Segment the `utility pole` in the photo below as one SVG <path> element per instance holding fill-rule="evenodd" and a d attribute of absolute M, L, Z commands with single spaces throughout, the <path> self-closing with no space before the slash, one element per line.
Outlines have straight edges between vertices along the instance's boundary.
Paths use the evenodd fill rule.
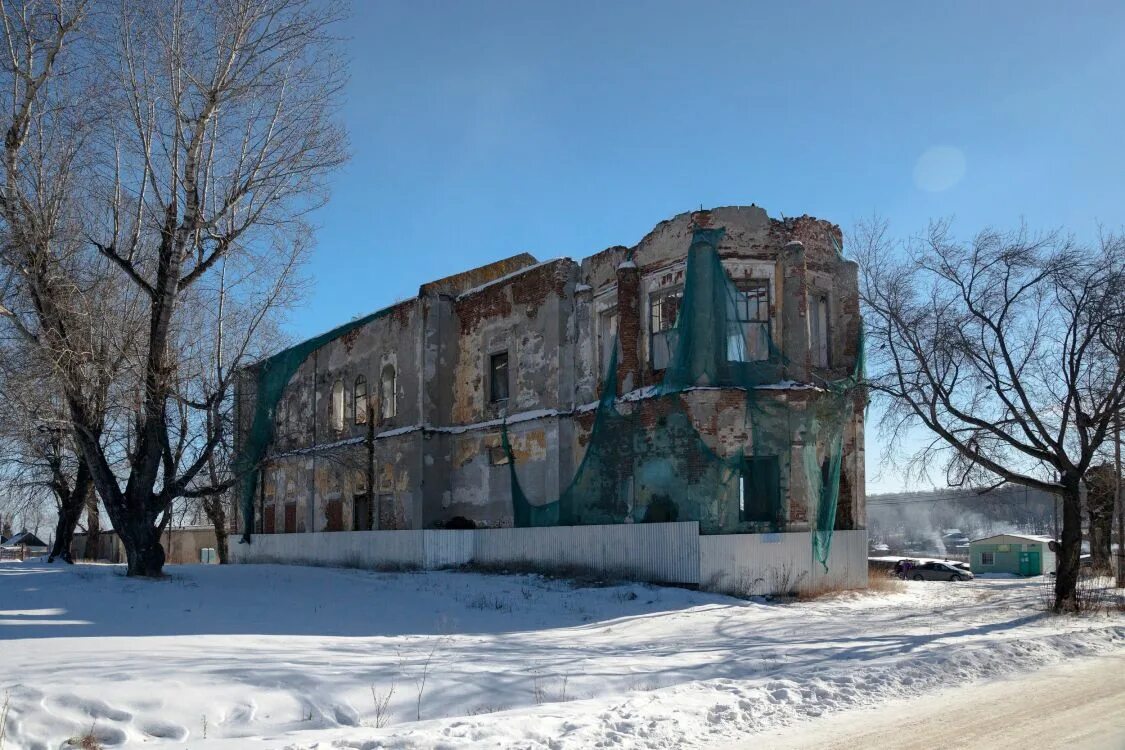
<path fill-rule="evenodd" d="M 365 480 L 366 490 L 367 519 L 365 519 L 365 529 L 370 530 L 377 529 L 378 511 L 376 507 L 374 483 L 375 483 L 375 411 L 373 399 L 369 396 L 367 402 L 367 456 Z"/>

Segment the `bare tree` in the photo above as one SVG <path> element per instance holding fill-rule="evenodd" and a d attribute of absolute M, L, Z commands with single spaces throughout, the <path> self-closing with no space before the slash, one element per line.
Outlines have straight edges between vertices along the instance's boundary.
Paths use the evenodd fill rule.
<path fill-rule="evenodd" d="M 176 464 L 183 464 L 185 452 L 195 458 L 199 448 L 190 442 L 204 436 L 219 436 L 200 474 L 182 494 L 191 502 L 184 509 L 198 509 L 215 530 L 218 557 L 221 563 L 229 562 L 228 538 L 234 506 L 234 489 L 242 479 L 235 467 L 233 369 L 228 363 L 244 363 L 250 354 L 258 355 L 279 348 L 285 340 L 277 326 L 281 314 L 292 304 L 301 287 L 295 283 L 295 272 L 304 252 L 304 245 L 297 245 L 284 254 L 240 259 L 238 264 L 222 262 L 213 285 L 201 284 L 193 290 L 191 304 L 182 306 L 187 321 L 178 327 L 176 413 L 171 429 L 176 438 Z M 217 401 L 214 409 L 198 408 L 209 399 Z"/>
<path fill-rule="evenodd" d="M 5 395 L 0 404 L 0 462 L 10 492 L 30 503 L 36 502 L 36 495 L 44 495 L 53 500 L 56 511 L 56 524 L 48 560 L 62 559 L 69 562 L 71 544 L 82 513 L 92 506 L 96 517 L 97 505 L 89 465 L 75 447 L 60 389 L 49 362 L 44 362 L 38 349 L 29 345 L 22 337 L 0 341 L 0 391 Z M 105 411 L 107 379 L 101 379 L 92 384 L 101 390 L 88 398 L 98 415 L 97 430 L 99 434 Z M 106 343 L 90 341 L 91 346 L 102 348 Z"/>
<path fill-rule="evenodd" d="M 303 217 L 326 200 L 325 177 L 345 159 L 345 138 L 335 118 L 343 74 L 329 31 L 341 17 L 341 6 L 329 0 L 235 0 L 224 4 L 198 0 L 127 0 L 107 6 L 81 0 L 27 1 L 0 9 L 7 44 L 4 64 L 9 90 L 0 214 L 5 235 L 1 261 L 16 273 L 27 308 L 0 310 L 25 337 L 42 348 L 61 385 L 74 440 L 127 553 L 129 575 L 159 575 L 165 558 L 159 535 L 175 497 L 208 494 L 205 470 L 224 434 L 223 411 L 235 371 L 255 354 L 251 345 L 259 326 L 286 296 L 286 281 L 253 275 L 272 264 L 289 271 L 308 246 L 309 226 Z M 74 332 L 84 307 L 72 304 L 86 292 L 85 273 L 96 267 L 91 255 L 111 262 L 117 283 L 135 292 L 146 324 L 134 340 L 129 375 L 114 379 L 114 395 L 103 434 L 96 432 L 89 385 L 104 368 Z M 197 307 L 218 285 L 211 282 L 225 262 L 246 275 L 241 291 L 225 293 L 243 307 L 244 334 L 205 378 L 184 350 L 198 339 L 192 327 Z"/>
<path fill-rule="evenodd" d="M 850 242 L 861 263 L 861 294 L 865 306 L 870 384 L 874 391 L 888 397 L 884 423 L 896 444 L 914 425 L 924 425 L 933 437 L 911 455 L 914 468 L 943 466 L 949 485 L 997 486 L 1006 482 L 1053 492 L 1061 498 L 1063 522 L 1055 594 L 1055 609 L 1073 609 L 1079 566 L 1082 518 L 1079 492 L 1094 459 L 1112 434 L 1114 417 L 1125 404 L 1125 325 L 1120 301 L 1125 290 L 1125 243 L 1117 236 L 1104 236 L 1097 248 L 1086 248 L 1057 233 L 1031 235 L 1025 228 L 1011 232 L 983 231 L 967 242 L 957 241 L 946 222 L 933 223 L 924 236 L 901 243 L 890 240 L 885 222 L 860 225 Z"/>

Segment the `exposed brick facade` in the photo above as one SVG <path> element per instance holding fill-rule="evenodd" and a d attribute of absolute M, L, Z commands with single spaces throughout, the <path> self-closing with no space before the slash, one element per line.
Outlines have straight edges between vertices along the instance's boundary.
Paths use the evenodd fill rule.
<path fill-rule="evenodd" d="M 789 364 L 777 377 L 809 384 L 847 376 L 855 366 L 860 322 L 855 264 L 839 258 L 840 228 L 810 217 L 771 220 L 760 207 L 724 207 L 662 221 L 633 248 L 615 246 L 580 261 L 566 258 L 540 263 L 526 253 L 423 285 L 416 296 L 313 352 L 292 378 L 277 410 L 277 438 L 262 468 L 260 531 L 323 531 L 353 528 L 357 509 L 378 528 L 431 528 L 461 516 L 481 525 L 510 525 L 513 521 L 510 475 L 500 444 L 500 419 L 507 419 L 519 480 L 534 502 L 552 501 L 568 486 L 587 449 L 600 389 L 614 340 L 618 341 L 618 393 L 632 392 L 619 408 L 649 426 L 669 417 L 670 402 L 647 398 L 638 389 L 658 383 L 663 373 L 654 364 L 651 306 L 655 297 L 682 287 L 693 225 L 725 228 L 718 250 L 726 273 L 737 282 L 765 283 L 769 290 L 769 328 Z M 746 393 L 737 388 L 682 393 L 676 409 L 687 414 L 710 450 L 722 457 L 749 451 L 754 438 L 746 428 Z M 858 394 L 854 419 L 847 425 L 838 527 L 863 527 L 862 394 Z M 781 475 L 785 529 L 807 529 L 810 504 L 803 478 L 788 469 Z M 831 353 L 828 367 L 818 367 L 810 352 L 809 298 L 815 293 L 826 300 L 831 314 L 824 345 Z M 793 384 L 760 394 L 795 410 L 815 409 L 819 392 Z M 809 436 L 795 432 L 771 436 L 786 468 Z M 353 414 L 361 377 L 374 421 L 370 426 Z M 254 393 L 243 387 L 239 394 L 240 429 L 248 428 Z M 686 472 L 705 472 L 705 467 L 684 450 Z M 496 377 L 506 377 L 505 389 L 492 387 Z M 493 365 L 506 359 L 507 367 L 499 375 Z"/>

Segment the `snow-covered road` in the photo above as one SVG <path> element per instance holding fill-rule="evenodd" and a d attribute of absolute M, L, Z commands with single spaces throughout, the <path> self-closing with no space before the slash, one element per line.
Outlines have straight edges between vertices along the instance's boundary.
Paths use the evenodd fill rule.
<path fill-rule="evenodd" d="M 4 750 L 47 750 L 92 729 L 106 747 L 140 744 L 211 750 L 255 748 L 527 748 L 532 749 L 709 747 L 793 723 L 963 683 L 1026 671 L 1098 654 L 1125 654 L 1125 620 L 1120 615 L 1085 618 L 1052 618 L 1043 612 L 1043 582 L 1004 580 L 946 583 L 906 582 L 893 592 L 850 593 L 783 605 L 749 602 L 699 592 L 634 584 L 590 587 L 532 576 L 496 576 L 454 572 L 390 573 L 292 566 L 170 566 L 165 581 L 126 579 L 118 567 L 5 563 L 0 565 L 0 696 L 10 695 Z M 383 717 L 375 706 L 393 689 Z"/>
<path fill-rule="evenodd" d="M 1080 660 L 1034 672 L 947 689 L 905 700 L 893 701 L 873 709 L 857 709 L 754 738 L 727 750 L 758 750 L 764 746 L 777 750 L 851 750 L 876 747 L 900 750 L 932 750 L 936 748 L 971 747 L 1007 750 L 1080 748 L 1084 750 L 1120 750 L 1125 747 L 1125 656 L 1105 656 Z"/>

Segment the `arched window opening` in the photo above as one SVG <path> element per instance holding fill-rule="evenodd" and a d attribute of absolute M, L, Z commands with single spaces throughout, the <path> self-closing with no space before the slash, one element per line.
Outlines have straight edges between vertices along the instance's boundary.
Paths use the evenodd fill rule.
<path fill-rule="evenodd" d="M 367 423 L 368 399 L 366 378 L 362 375 L 356 378 L 353 391 L 354 423 L 358 425 Z"/>
<path fill-rule="evenodd" d="M 344 428 L 345 402 L 344 385 L 342 380 L 336 380 L 333 386 L 332 393 L 332 428 L 340 432 Z"/>
<path fill-rule="evenodd" d="M 380 398 L 381 404 L 381 416 L 383 420 L 391 419 L 397 415 L 397 392 L 396 373 L 393 365 L 388 364 L 382 369 Z"/>
<path fill-rule="evenodd" d="M 276 406 L 275 413 L 275 431 L 281 437 L 288 437 L 289 431 L 289 421 L 288 416 L 287 401 L 283 399 L 279 399 Z"/>
<path fill-rule="evenodd" d="M 298 405 L 294 396 L 286 400 L 284 426 L 284 433 L 285 437 L 290 438 L 296 437 L 298 421 Z"/>

